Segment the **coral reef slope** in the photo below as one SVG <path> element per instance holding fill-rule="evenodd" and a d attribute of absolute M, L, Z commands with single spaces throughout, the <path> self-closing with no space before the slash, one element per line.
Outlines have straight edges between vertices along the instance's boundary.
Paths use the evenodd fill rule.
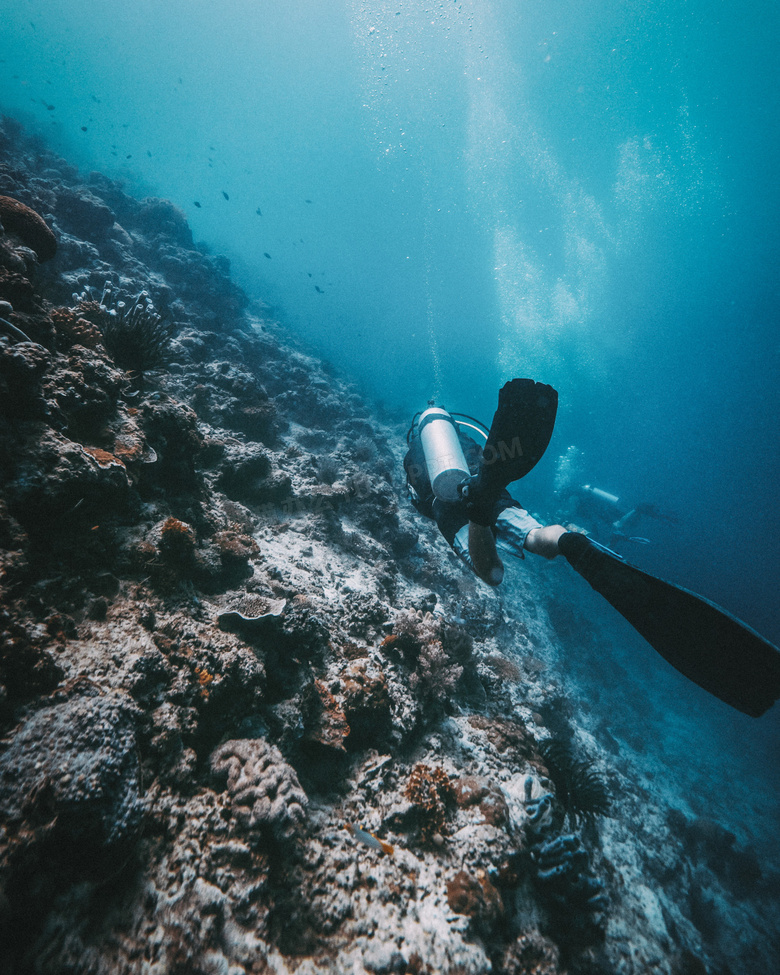
<path fill-rule="evenodd" d="M 446 546 L 405 504 L 401 463 L 404 429 L 297 344 L 263 305 L 251 304 L 230 279 L 228 263 L 195 245 L 184 215 L 163 199 L 136 200 L 98 173 L 85 178 L 5 119 L 0 131 L 0 654 L 0 972 L 395 974 L 564 973 L 769 975 L 776 952 L 778 874 L 725 826 L 649 790 L 581 712 L 554 624 L 558 582 L 524 570 L 498 595 L 467 576 Z"/>

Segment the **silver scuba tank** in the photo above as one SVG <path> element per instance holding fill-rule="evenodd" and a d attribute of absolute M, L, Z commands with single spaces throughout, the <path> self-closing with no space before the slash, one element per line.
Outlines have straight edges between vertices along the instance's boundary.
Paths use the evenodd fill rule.
<path fill-rule="evenodd" d="M 441 407 L 430 407 L 421 414 L 418 424 L 418 431 L 422 445 L 429 477 L 435 496 L 446 503 L 459 500 L 458 486 L 470 473 L 460 442 L 456 425 L 451 415 Z"/>
<path fill-rule="evenodd" d="M 601 489 L 600 489 L 587 484 L 582 486 L 582 491 L 587 493 L 601 501 L 607 505 L 617 508 L 619 501 L 618 497 Z"/>

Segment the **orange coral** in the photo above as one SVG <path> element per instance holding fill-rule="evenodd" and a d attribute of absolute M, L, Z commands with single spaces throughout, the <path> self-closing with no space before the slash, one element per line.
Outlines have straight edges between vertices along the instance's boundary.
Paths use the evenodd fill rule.
<path fill-rule="evenodd" d="M 200 692 L 202 697 L 207 700 L 209 696 L 209 685 L 214 681 L 214 674 L 210 673 L 207 669 L 196 666 L 195 671 L 200 687 Z"/>
<path fill-rule="evenodd" d="M 405 796 L 418 808 L 421 820 L 421 835 L 424 842 L 433 841 L 437 835 L 443 837 L 446 831 L 446 805 L 453 797 L 453 789 L 448 776 L 441 767 L 432 768 L 424 763 L 418 763 L 413 769 L 404 792 Z"/>
<path fill-rule="evenodd" d="M 67 348 L 73 345 L 79 345 L 93 350 L 103 347 L 102 334 L 95 324 L 80 315 L 72 309 L 65 307 L 55 308 L 49 315 L 56 329 L 59 345 Z"/>
<path fill-rule="evenodd" d="M 113 467 L 119 467 L 124 468 L 124 463 L 117 457 L 113 454 L 100 448 L 96 448 L 84 446 L 81 448 L 94 459 L 101 468 L 106 469 Z"/>

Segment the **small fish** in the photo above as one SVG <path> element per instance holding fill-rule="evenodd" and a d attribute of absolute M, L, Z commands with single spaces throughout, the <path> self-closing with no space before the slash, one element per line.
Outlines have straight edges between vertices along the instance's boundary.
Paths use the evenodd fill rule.
<path fill-rule="evenodd" d="M 380 839 L 373 834 L 347 822 L 344 827 L 355 839 L 367 846 L 384 854 L 393 855 L 394 851 L 394 846 Z"/>
<path fill-rule="evenodd" d="M 88 131 L 88 127 L 86 126 L 81 126 L 81 130 L 82 132 L 86 132 Z"/>
<path fill-rule="evenodd" d="M 324 294 L 324 291 L 317 285 L 314 286 L 316 291 L 321 294 Z"/>
<path fill-rule="evenodd" d="M 271 259 L 271 255 L 267 252 L 264 252 L 264 256 L 269 259 Z"/>
<path fill-rule="evenodd" d="M 194 201 L 194 206 L 198 208 L 201 208 L 201 203 L 198 201 Z"/>
<path fill-rule="evenodd" d="M 311 199 L 307 199 L 304 201 L 308 204 L 311 204 L 312 202 L 312 200 Z"/>
<path fill-rule="evenodd" d="M 227 192 L 223 190 L 222 193 L 222 194 L 225 199 L 225 200 L 229 200 L 229 196 Z"/>
<path fill-rule="evenodd" d="M 151 158 L 152 156 L 152 155 L 151 151 L 147 150 L 147 156 Z"/>
<path fill-rule="evenodd" d="M 256 213 L 258 216 L 262 216 L 262 213 L 260 208 L 259 207 L 256 209 Z"/>

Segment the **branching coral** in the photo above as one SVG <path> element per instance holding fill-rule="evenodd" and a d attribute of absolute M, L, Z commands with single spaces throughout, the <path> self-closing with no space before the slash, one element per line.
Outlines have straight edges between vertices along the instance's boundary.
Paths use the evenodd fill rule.
<path fill-rule="evenodd" d="M 400 651 L 408 664 L 415 668 L 409 679 L 410 686 L 425 701 L 442 703 L 451 695 L 463 673 L 463 666 L 456 659 L 465 660 L 471 653 L 471 639 L 456 627 L 444 625 L 443 621 L 429 613 L 407 610 L 397 615 L 394 625 L 392 646 Z"/>
<path fill-rule="evenodd" d="M 454 793 L 448 776 L 441 767 L 432 768 L 424 763 L 418 763 L 413 769 L 404 793 L 418 810 L 421 822 L 421 836 L 424 842 L 436 842 L 436 837 L 443 837 L 446 832 L 447 803 L 452 800 Z"/>

